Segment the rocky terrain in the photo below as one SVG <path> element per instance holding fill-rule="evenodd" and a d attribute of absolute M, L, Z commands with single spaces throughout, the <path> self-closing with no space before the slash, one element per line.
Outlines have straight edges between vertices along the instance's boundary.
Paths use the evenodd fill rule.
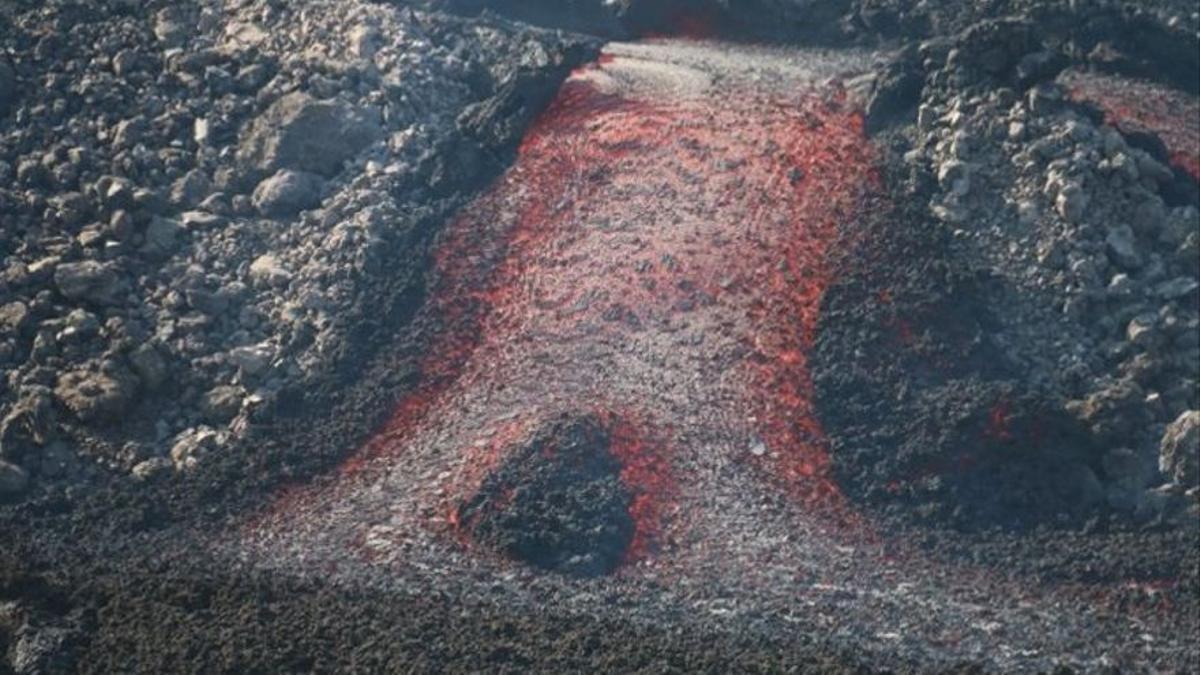
<path fill-rule="evenodd" d="M 390 307 L 368 291 L 386 269 L 395 283 L 417 286 L 423 220 L 439 215 L 439 200 L 464 188 L 506 142 L 504 125 L 521 125 L 523 101 L 501 91 L 523 78 L 552 77 L 583 53 L 585 41 L 503 25 L 462 24 L 364 4 L 349 14 L 324 7 L 289 8 L 285 4 L 102 6 L 67 4 L 12 15 L 4 39 L 15 58 L 5 68 L 4 106 L 9 110 L 2 144 L 4 276 L 2 318 L 4 493 L 17 496 L 116 472 L 142 481 L 159 472 L 191 472 L 209 456 L 234 452 L 250 419 L 334 376 L 360 325 Z M 505 107 L 475 141 L 464 141 L 456 119 L 492 102 Z"/>
<path fill-rule="evenodd" d="M 195 2 L 0 1 L 0 537 L 0 672 L 385 668 L 771 670 L 823 663 L 832 668 L 1188 668 L 1198 656 L 1166 629 L 1198 626 L 1196 556 L 1200 525 L 1200 17 L 1191 2 L 802 0 L 557 2 L 208 0 Z M 474 329 L 483 359 L 495 338 L 471 318 L 480 296 L 439 293 L 440 285 L 506 257 L 455 238 L 454 214 L 492 213 L 468 237 L 502 225 L 507 201 L 460 210 L 512 164 L 522 138 L 571 73 L 596 60 L 605 42 L 660 36 L 825 48 L 854 62 L 823 73 L 863 114 L 884 189 L 867 216 L 840 222 L 814 324 L 810 355 L 774 374 L 791 398 L 781 407 L 750 395 L 740 403 L 768 422 L 781 414 L 810 433 L 814 417 L 828 446 L 828 484 L 874 526 L 836 537 L 781 496 L 750 505 L 754 471 L 825 478 L 806 455 L 789 466 L 774 444 L 797 433 L 762 425 L 708 438 L 714 417 L 675 417 L 697 442 L 731 443 L 765 466 L 732 478 L 699 459 L 670 461 L 724 476 L 730 496 L 696 497 L 627 469 L 631 459 L 661 473 L 606 417 L 562 417 L 533 430 L 497 430 L 487 452 L 516 439 L 516 450 L 468 489 L 443 477 L 442 443 L 492 431 L 492 411 L 522 392 L 541 402 L 555 356 L 497 347 L 494 361 L 442 372 L 429 356 Z M 605 396 L 639 392 L 721 408 L 742 394 L 706 365 L 704 385 L 673 379 L 693 347 L 687 328 L 638 327 L 639 290 L 602 321 L 643 336 L 657 379 L 627 383 L 629 365 L 606 366 Z M 523 366 L 522 389 L 461 400 L 450 430 L 420 431 L 409 468 L 387 469 L 377 482 L 349 478 L 373 430 L 408 439 L 406 407 L 451 373 L 465 390 Z M 689 70 L 636 69 L 621 86 L 647 81 L 669 93 L 752 78 L 766 91 L 796 78 L 785 56 L 716 47 Z M 319 578 L 346 555 L 325 542 L 353 537 L 360 519 L 454 501 L 455 536 L 425 548 L 372 533 L 343 574 Z M 717 360 L 730 321 L 712 300 L 738 283 L 678 286 L 669 311 L 714 319 L 705 349 Z M 643 496 L 658 491 L 721 515 L 668 518 Z M 1065 619 L 1029 618 L 1028 579 L 1037 579 Z M 786 554 L 832 568 L 789 596 L 802 575 L 775 558 Z M 514 251 L 528 290 L 556 263 Z M 836 188 L 835 172 L 820 162 L 786 176 L 794 187 L 815 176 Z M 771 183 L 718 145 L 721 171 Z M 577 273 L 605 255 L 566 237 Z M 387 501 L 352 491 L 360 484 L 405 494 Z M 665 182 L 664 195 L 727 178 Z M 569 335 L 558 317 L 528 335 Z M 627 46 L 598 58 L 654 59 Z M 514 201 L 546 188 L 531 174 Z M 573 364 L 602 357 L 581 340 Z M 575 409 L 602 402 L 577 388 Z M 576 313 L 601 310 L 594 289 Z M 645 558 L 645 579 L 619 568 Z M 476 556 L 471 540 L 510 562 Z M 1092 640 L 1110 653 L 1061 645 Z M 900 532 L 881 545 L 867 532 Z M 585 179 L 611 180 L 616 164 Z M 512 297 L 482 298 L 503 310 Z"/>
<path fill-rule="evenodd" d="M 909 222 L 931 221 L 913 233 L 882 232 L 868 240 L 883 249 L 855 255 L 916 256 L 925 277 L 911 278 L 908 271 L 865 270 L 846 279 L 843 296 L 828 297 L 823 349 L 830 414 L 847 425 L 845 469 L 854 484 L 879 498 L 900 497 L 940 502 L 962 527 L 978 515 L 986 526 L 1019 515 L 1022 505 L 1047 510 L 1025 525 L 1074 512 L 1067 522 L 1132 515 L 1140 523 L 1164 519 L 1194 524 L 1198 497 L 1191 459 L 1182 457 L 1176 440 L 1193 428 L 1199 393 L 1200 335 L 1196 177 L 1189 172 L 1194 140 L 1170 149 L 1162 139 L 1180 138 L 1174 130 L 1119 123 L 1105 108 L 1133 84 L 1117 78 L 1081 96 L 1074 84 L 1084 66 L 1046 48 L 1046 28 L 1016 19 L 981 23 L 954 39 L 924 43 L 889 66 L 883 84 L 912 91 L 916 126 L 890 132 L 903 181 L 919 199 Z M 1177 125 L 1200 117 L 1196 101 L 1159 84 L 1153 92 L 1167 100 L 1179 96 Z M 888 357 L 850 378 L 841 365 L 855 349 Z M 913 430 L 904 420 L 924 420 L 942 415 L 954 432 Z M 959 467 L 952 481 L 934 480 L 944 467 Z M 874 409 L 890 422 L 864 426 Z M 970 514 L 975 497 L 993 514 Z M 865 346 L 854 333 L 866 329 L 876 332 Z M 898 348 L 907 358 L 899 364 L 890 361 Z M 1106 59 L 1133 61 L 1110 50 Z M 845 408 L 846 401 L 857 399 L 863 407 Z"/>

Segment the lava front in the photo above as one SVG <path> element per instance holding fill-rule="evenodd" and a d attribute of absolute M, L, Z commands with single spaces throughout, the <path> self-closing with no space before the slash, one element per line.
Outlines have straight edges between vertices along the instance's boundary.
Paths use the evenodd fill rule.
<path fill-rule="evenodd" d="M 685 41 L 655 40 L 608 47 L 599 62 L 575 73 L 528 134 L 511 169 L 447 226 L 435 256 L 429 300 L 420 321 L 437 328 L 417 387 L 399 401 L 393 419 L 330 479 L 290 492 L 240 533 L 240 555 L 287 573 L 339 575 L 449 593 L 484 588 L 500 602 L 535 606 L 547 598 L 582 611 L 627 611 L 640 621 L 683 613 L 704 621 L 765 612 L 781 627 L 853 635 L 858 649 L 894 651 L 898 616 L 921 627 L 915 650 L 963 656 L 1002 652 L 1009 638 L 997 619 L 1012 611 L 1046 647 L 1085 643 L 1091 634 L 1138 618 L 1063 616 L 1049 591 L 978 580 L 971 571 L 916 573 L 924 565 L 884 544 L 842 496 L 832 480 L 806 364 L 831 257 L 847 223 L 888 215 L 875 150 L 865 136 L 858 104 L 842 85 L 861 68 L 864 55 L 773 51 Z M 617 609 L 597 588 L 631 599 L 628 610 Z M 974 601 L 980 592 L 994 595 L 988 606 Z"/>

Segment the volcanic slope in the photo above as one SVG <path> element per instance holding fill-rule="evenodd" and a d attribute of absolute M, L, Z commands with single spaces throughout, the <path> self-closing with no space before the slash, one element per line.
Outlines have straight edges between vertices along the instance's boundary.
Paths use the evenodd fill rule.
<path fill-rule="evenodd" d="M 417 324 L 429 340 L 420 385 L 399 401 L 392 420 L 332 476 L 283 492 L 271 507 L 245 524 L 224 551 L 282 574 L 321 576 L 418 593 L 434 591 L 531 609 L 548 602 L 566 610 L 626 617 L 633 622 L 696 623 L 835 637 L 876 662 L 946 664 L 972 658 L 999 667 L 1045 668 L 1064 659 L 1087 666 L 1183 664 L 1195 654 L 1179 625 L 1196 623 L 1135 590 L 1123 614 L 1091 611 L 1121 589 L 1077 589 L 1006 578 L 992 571 L 938 566 L 872 528 L 840 494 L 814 410 L 807 362 L 834 243 L 851 224 L 889 214 L 876 150 L 865 136 L 859 106 L 844 84 L 866 68 L 869 55 L 768 50 L 701 42 L 656 40 L 609 46 L 598 62 L 575 73 L 524 139 L 514 166 L 449 225 L 437 249 L 429 302 Z"/>

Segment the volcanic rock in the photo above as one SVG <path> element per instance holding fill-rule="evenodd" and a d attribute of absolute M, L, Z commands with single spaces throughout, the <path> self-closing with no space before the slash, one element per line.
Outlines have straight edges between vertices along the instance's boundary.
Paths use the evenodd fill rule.
<path fill-rule="evenodd" d="M 177 471 L 188 471 L 196 468 L 208 454 L 220 448 L 223 442 L 221 436 L 214 429 L 203 427 L 188 429 L 178 435 L 170 451 L 170 458 L 172 463 Z"/>
<path fill-rule="evenodd" d="M 1183 413 L 1168 426 L 1161 439 L 1159 458 L 1159 469 L 1174 482 L 1187 487 L 1193 486 L 1200 482 L 1200 410 L 1190 410 Z"/>
<path fill-rule="evenodd" d="M 0 424 L 0 457 L 11 459 L 19 457 L 30 445 L 41 446 L 49 440 L 54 432 L 56 420 L 50 391 L 46 387 L 32 386 L 23 391 L 20 398 Z"/>
<path fill-rule="evenodd" d="M 129 361 L 133 371 L 139 379 L 143 387 L 149 391 L 155 390 L 165 381 L 168 374 L 168 366 L 162 355 L 154 345 L 146 343 L 141 345 L 129 355 Z"/>
<path fill-rule="evenodd" d="M 208 196 L 211 186 L 209 178 L 201 170 L 195 169 L 188 172 L 176 181 L 171 190 L 171 201 L 180 207 L 191 207 L 195 206 Z"/>
<path fill-rule="evenodd" d="M 172 461 L 163 457 L 154 457 L 135 464 L 129 473 L 137 480 L 142 481 L 148 481 L 155 477 L 163 474 L 172 468 Z"/>
<path fill-rule="evenodd" d="M 379 111 L 369 107 L 357 107 L 341 101 L 319 101 L 304 93 L 293 93 L 280 98 L 256 121 L 241 144 L 238 153 L 239 159 L 266 174 L 285 168 L 331 177 L 340 171 L 344 162 L 383 137 Z"/>
<path fill-rule="evenodd" d="M 115 305 L 124 289 L 114 264 L 91 261 L 84 261 L 76 263 L 65 263 L 57 266 L 54 272 L 54 280 L 60 292 L 68 299 L 90 302 L 100 305 Z"/>
<path fill-rule="evenodd" d="M 179 7 L 169 7 L 159 11 L 155 16 L 154 31 L 155 36 L 167 47 L 179 47 L 193 30 L 187 25 L 187 17 L 185 11 Z"/>
<path fill-rule="evenodd" d="M 260 214 L 267 217 L 286 217 L 294 215 L 302 210 L 314 208 L 320 205 L 323 182 L 322 178 L 315 174 L 302 171 L 280 170 L 272 176 L 260 182 L 253 194 L 253 204 Z"/>
<path fill-rule="evenodd" d="M 28 475 L 20 466 L 1 460 L 0 461 L 0 498 L 8 497 L 22 493 L 26 489 L 28 482 Z"/>
<path fill-rule="evenodd" d="M 178 243 L 178 238 L 182 230 L 181 224 L 173 219 L 156 216 L 151 219 L 145 231 L 145 239 L 142 249 L 143 253 L 154 259 L 162 259 L 168 257 L 176 250 Z"/>
<path fill-rule="evenodd" d="M 55 394 L 61 403 L 74 412 L 80 420 L 87 422 L 117 419 L 131 404 L 136 394 L 136 385 L 130 378 L 86 371 L 71 371 L 61 376 L 55 389 Z"/>
<path fill-rule="evenodd" d="M 27 305 L 20 301 L 13 301 L 0 306 L 0 334 L 20 335 L 29 327 L 32 319 Z"/>
<path fill-rule="evenodd" d="M 1080 400 L 1072 401 L 1067 404 L 1067 409 L 1078 419 L 1088 425 L 1097 436 L 1112 438 L 1127 438 L 1143 416 L 1142 404 L 1145 398 L 1144 390 L 1133 380 L 1121 379 L 1107 384 Z"/>
<path fill-rule="evenodd" d="M 249 274 L 252 281 L 269 286 L 277 287 L 286 285 L 292 278 L 291 273 L 285 268 L 277 257 L 271 254 L 265 254 L 255 259 L 249 269 Z"/>
<path fill-rule="evenodd" d="M 1082 220 L 1089 201 L 1088 195 L 1078 183 L 1067 183 L 1059 193 L 1055 202 L 1056 209 L 1062 218 L 1072 223 L 1076 223 Z"/>
<path fill-rule="evenodd" d="M 1185 297 L 1193 293 L 1200 288 L 1200 282 L 1193 278 L 1187 277 L 1177 277 L 1169 281 L 1163 282 L 1154 288 L 1154 294 L 1166 300 L 1171 300 Z"/>
<path fill-rule="evenodd" d="M 1132 229 L 1127 225 L 1120 225 L 1110 230 L 1105 240 L 1109 256 L 1116 265 L 1128 271 L 1136 271 L 1144 265 L 1144 259 L 1137 249 L 1136 243 Z"/>
<path fill-rule="evenodd" d="M 241 387 L 229 385 L 222 385 L 212 389 L 205 395 L 202 405 L 202 412 L 208 422 L 216 424 L 224 423 L 234 416 L 241 407 L 244 396 L 244 392 Z"/>
<path fill-rule="evenodd" d="M 1147 348 L 1152 346 L 1159 341 L 1160 335 L 1157 329 L 1157 315 L 1149 313 L 1135 316 L 1127 325 L 1126 336 L 1130 343 L 1138 347 Z"/>
<path fill-rule="evenodd" d="M 257 345 L 239 347 L 229 351 L 228 361 L 238 368 L 246 375 L 253 376 L 260 374 L 269 366 L 274 356 L 274 351 L 271 345 L 265 343 Z"/>

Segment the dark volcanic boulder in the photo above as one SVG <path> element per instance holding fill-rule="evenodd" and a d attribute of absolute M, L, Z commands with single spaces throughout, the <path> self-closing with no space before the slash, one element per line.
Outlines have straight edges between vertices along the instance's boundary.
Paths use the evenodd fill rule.
<path fill-rule="evenodd" d="M 621 464 L 610 452 L 611 434 L 593 415 L 559 417 L 544 426 L 487 479 L 476 494 L 459 508 L 459 520 L 478 542 L 538 568 L 579 577 L 591 577 L 610 573 L 620 564 L 634 534 L 634 523 L 629 511 L 631 497 L 620 478 Z"/>

